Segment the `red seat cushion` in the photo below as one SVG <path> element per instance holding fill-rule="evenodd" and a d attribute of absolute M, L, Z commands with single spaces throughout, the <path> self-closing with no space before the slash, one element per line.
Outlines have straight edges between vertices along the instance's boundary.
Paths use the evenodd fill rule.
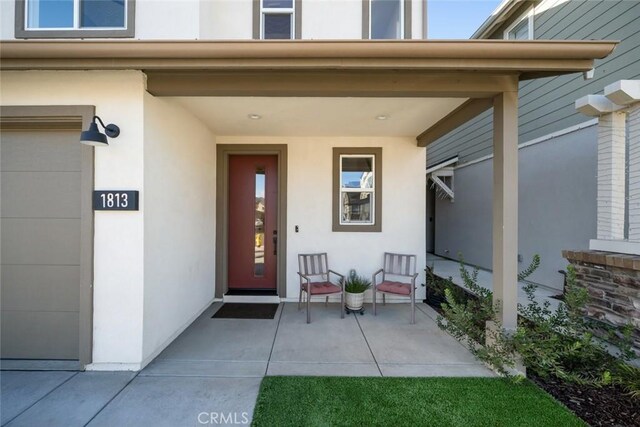
<path fill-rule="evenodd" d="M 411 285 L 406 283 L 388 281 L 384 281 L 377 286 L 377 291 L 392 293 L 402 295 L 411 295 Z"/>
<path fill-rule="evenodd" d="M 322 294 L 329 294 L 341 292 L 341 287 L 336 285 L 329 282 L 312 282 L 311 285 L 311 295 Z M 307 285 L 306 282 L 303 286 L 303 290 L 307 291 Z"/>

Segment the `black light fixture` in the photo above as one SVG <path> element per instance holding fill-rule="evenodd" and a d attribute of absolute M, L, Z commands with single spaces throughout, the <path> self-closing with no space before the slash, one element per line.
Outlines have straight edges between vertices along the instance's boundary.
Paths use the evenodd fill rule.
<path fill-rule="evenodd" d="M 81 132 L 80 141 L 82 144 L 94 146 L 108 146 L 107 137 L 116 138 L 120 134 L 120 130 L 118 126 L 114 124 L 109 124 L 105 126 L 104 122 L 97 116 L 94 116 L 88 130 Z M 97 120 L 104 129 L 104 134 L 99 131 L 96 121 Z"/>

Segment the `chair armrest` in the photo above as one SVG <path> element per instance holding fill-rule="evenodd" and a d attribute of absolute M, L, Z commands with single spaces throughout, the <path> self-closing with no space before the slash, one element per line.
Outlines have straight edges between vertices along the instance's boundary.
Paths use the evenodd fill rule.
<path fill-rule="evenodd" d="M 345 276 L 341 274 L 336 272 L 333 270 L 329 269 L 328 272 L 333 274 L 341 278 L 342 279 L 344 279 Z"/>
<path fill-rule="evenodd" d="M 304 275 L 299 272 L 296 273 L 302 278 L 305 279 L 308 283 L 310 282 L 310 278 L 308 276 Z"/>
<path fill-rule="evenodd" d="M 373 273 L 372 278 L 372 284 L 375 288 L 376 284 L 376 276 L 384 272 L 384 269 L 380 268 L 382 269 L 380 269 Z"/>

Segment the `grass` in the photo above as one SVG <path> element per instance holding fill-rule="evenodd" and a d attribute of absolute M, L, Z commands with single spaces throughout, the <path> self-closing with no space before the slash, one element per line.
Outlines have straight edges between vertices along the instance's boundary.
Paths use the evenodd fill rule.
<path fill-rule="evenodd" d="M 254 413 L 253 426 L 446 426 L 586 426 L 581 420 L 543 391 L 528 381 L 515 385 L 498 378 L 387 378 L 323 377 L 265 377 L 262 382 Z"/>

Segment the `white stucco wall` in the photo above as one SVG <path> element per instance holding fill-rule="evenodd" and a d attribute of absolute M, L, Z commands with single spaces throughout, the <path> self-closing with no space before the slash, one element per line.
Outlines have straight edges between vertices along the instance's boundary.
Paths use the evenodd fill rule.
<path fill-rule="evenodd" d="M 362 39 L 362 0 L 314 0 L 312 1 L 303 1 L 302 12 L 302 39 Z"/>
<path fill-rule="evenodd" d="M 416 146 L 415 139 L 406 137 L 388 138 L 323 137 L 287 138 L 219 137 L 215 141 L 222 144 L 264 144 L 288 144 L 288 202 L 287 219 L 288 225 L 287 256 L 287 299 L 298 300 L 299 282 L 297 274 L 297 253 L 328 252 L 331 269 L 347 274 L 350 269 L 355 268 L 359 274 L 370 276 L 373 272 L 382 267 L 384 251 L 416 254 L 418 258 L 418 299 L 424 298 L 424 289 L 419 284 L 424 282 L 425 250 L 425 176 L 426 158 L 424 149 Z M 383 151 L 383 214 L 382 233 L 362 233 L 332 232 L 332 147 L 382 147 Z M 296 224 L 301 228 L 299 234 L 294 231 Z"/>
<path fill-rule="evenodd" d="M 144 96 L 144 178 L 145 182 L 144 263 L 145 276 L 144 287 L 144 317 L 143 364 L 147 363 L 154 357 L 194 320 L 202 311 L 210 305 L 214 297 L 215 275 L 215 163 L 216 149 L 214 137 L 204 125 L 180 106 L 167 99 L 157 98 L 147 93 Z"/>
<path fill-rule="evenodd" d="M 144 75 L 138 71 L 93 71 L 59 72 L 23 71 L 19 72 L 3 72 L 0 76 L 0 105 L 95 105 L 97 114 L 107 123 L 114 123 L 120 126 L 121 133 L 119 137 L 110 141 L 109 147 L 95 148 L 95 189 L 118 189 L 143 190 L 143 109 Z M 135 369 L 142 359 L 143 256 L 144 202 L 140 201 L 140 212 L 96 212 L 94 227 L 94 290 L 93 363 L 89 369 Z"/>
<path fill-rule="evenodd" d="M 5 40 L 14 38 L 15 14 L 15 0 L 0 0 L 0 39 Z"/>
<path fill-rule="evenodd" d="M 216 40 L 251 39 L 253 34 L 252 32 L 253 24 L 253 4 L 252 0 L 203 0 L 201 4 L 200 13 L 200 38 L 206 40 Z"/>
<path fill-rule="evenodd" d="M 199 38 L 200 10 L 200 0 L 136 0 L 136 19 L 135 38 L 140 39 L 190 39 L 194 40 Z"/>

